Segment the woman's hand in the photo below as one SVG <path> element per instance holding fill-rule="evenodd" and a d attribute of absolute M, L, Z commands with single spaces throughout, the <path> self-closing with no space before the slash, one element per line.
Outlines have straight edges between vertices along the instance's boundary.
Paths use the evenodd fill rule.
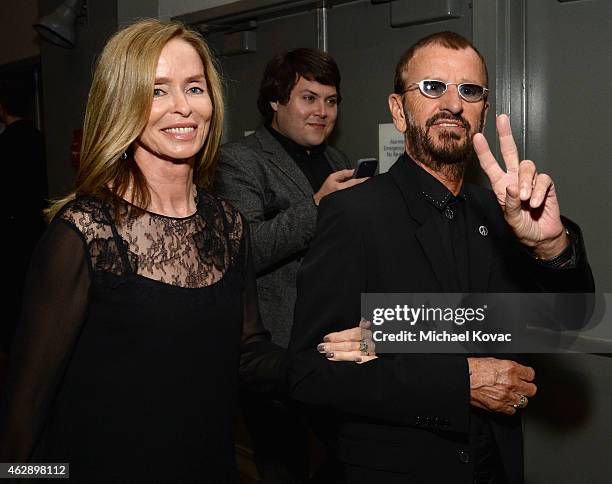
<path fill-rule="evenodd" d="M 332 361 L 352 361 L 360 364 L 377 358 L 375 351 L 375 344 L 372 337 L 371 325 L 370 321 L 361 319 L 359 325 L 353 328 L 328 334 L 324 338 L 322 343 L 317 346 L 319 352 L 325 354 L 326 358 Z"/>

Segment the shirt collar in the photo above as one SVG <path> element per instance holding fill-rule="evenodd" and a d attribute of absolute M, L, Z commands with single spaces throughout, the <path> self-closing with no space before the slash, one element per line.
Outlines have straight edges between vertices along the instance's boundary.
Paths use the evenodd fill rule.
<path fill-rule="evenodd" d="M 439 211 L 443 212 L 449 204 L 466 200 L 467 197 L 464 188 L 466 184 L 463 184 L 459 194 L 455 196 L 437 179 L 411 159 L 408 161 L 413 165 L 413 169 L 416 171 L 417 181 L 420 190 L 420 194 L 433 206 Z"/>
<path fill-rule="evenodd" d="M 325 142 L 319 145 L 307 149 L 275 130 L 270 124 L 266 124 L 266 128 L 270 133 L 283 147 L 289 154 L 293 158 L 300 161 L 307 160 L 320 156 L 326 150 L 326 144 Z"/>

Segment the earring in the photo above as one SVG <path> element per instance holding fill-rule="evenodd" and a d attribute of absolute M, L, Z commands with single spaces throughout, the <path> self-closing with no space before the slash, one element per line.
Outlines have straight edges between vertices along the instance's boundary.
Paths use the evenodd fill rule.
<path fill-rule="evenodd" d="M 126 151 L 124 151 L 122 155 L 119 157 L 123 160 L 127 160 L 128 156 Z"/>

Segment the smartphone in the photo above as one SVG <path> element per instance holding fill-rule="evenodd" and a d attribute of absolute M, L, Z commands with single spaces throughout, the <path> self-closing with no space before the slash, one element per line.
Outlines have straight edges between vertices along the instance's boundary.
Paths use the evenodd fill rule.
<path fill-rule="evenodd" d="M 353 176 L 353 178 L 373 177 L 377 169 L 378 163 L 377 158 L 364 158 L 358 160 Z"/>

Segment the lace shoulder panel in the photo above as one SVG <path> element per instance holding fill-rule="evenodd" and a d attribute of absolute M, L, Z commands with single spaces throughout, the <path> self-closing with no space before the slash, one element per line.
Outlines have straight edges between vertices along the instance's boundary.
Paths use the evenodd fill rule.
<path fill-rule="evenodd" d="M 232 262 L 240 251 L 243 236 L 243 221 L 240 212 L 236 209 L 228 202 L 217 196 L 200 189 L 198 192 L 198 208 L 205 220 L 213 227 L 217 236 L 227 239 L 229 243 L 229 256 Z"/>
<path fill-rule="evenodd" d="M 81 196 L 64 206 L 57 217 L 73 226 L 83 237 L 87 246 L 93 270 L 113 273 L 119 275 L 125 273 L 118 248 L 113 236 L 110 206 L 100 199 L 93 196 Z"/>
<path fill-rule="evenodd" d="M 239 213 L 220 199 L 199 189 L 196 199 L 197 210 L 193 215 L 182 218 L 169 217 L 151 212 L 146 212 L 137 217 L 129 218 L 117 225 L 119 235 L 125 244 L 130 270 L 147 278 L 175 286 L 190 288 L 200 288 L 212 285 L 221 280 L 232 265 L 241 260 L 240 253 L 243 236 L 242 223 Z"/>
<path fill-rule="evenodd" d="M 136 217 L 126 216 L 116 226 L 113 217 L 115 207 L 95 196 L 82 196 L 64 206 L 58 217 L 71 225 L 81 234 L 87 246 L 93 271 L 123 275 L 129 270 L 147 278 L 177 286 L 191 288 L 208 286 L 220 280 L 231 265 L 242 260 L 242 252 L 244 233 L 242 218 L 239 212 L 221 198 L 198 189 L 197 205 L 199 217 L 188 217 L 184 219 L 174 219 L 147 212 Z M 127 209 L 127 201 L 120 205 L 121 210 Z M 117 237 L 112 233 L 115 226 Z M 127 266 L 121 261 L 127 259 Z M 121 250 L 126 258 L 122 259 Z"/>

